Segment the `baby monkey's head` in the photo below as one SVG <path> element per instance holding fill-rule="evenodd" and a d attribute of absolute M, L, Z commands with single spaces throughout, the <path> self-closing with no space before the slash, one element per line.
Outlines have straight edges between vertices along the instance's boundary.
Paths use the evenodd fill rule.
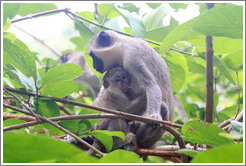
<path fill-rule="evenodd" d="M 128 72 L 121 67 L 114 67 L 107 71 L 103 78 L 103 85 L 105 89 L 110 88 L 108 87 L 116 88 L 120 89 L 122 92 L 126 93 L 128 90 L 130 86 L 131 82 L 130 76 Z"/>

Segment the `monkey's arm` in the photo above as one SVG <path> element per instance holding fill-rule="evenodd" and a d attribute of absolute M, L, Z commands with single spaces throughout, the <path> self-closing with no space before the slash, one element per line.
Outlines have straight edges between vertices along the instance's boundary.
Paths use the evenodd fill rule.
<path fill-rule="evenodd" d="M 130 113 L 135 113 L 139 112 L 139 109 L 142 108 L 144 109 L 146 106 L 146 96 L 147 95 L 143 94 L 133 100 L 131 102 L 130 100 L 129 106 L 128 104 L 125 108 L 125 112 Z"/>
<path fill-rule="evenodd" d="M 144 88 L 146 92 L 147 102 L 147 109 L 145 114 L 144 115 L 144 116 L 152 118 L 162 120 L 160 112 L 161 110 L 162 94 L 161 90 L 155 79 L 154 75 L 152 74 L 148 68 L 148 67 L 140 58 L 142 57 L 137 57 L 139 58 L 136 62 L 136 57 L 132 55 L 126 58 L 126 61 L 124 61 L 125 68 L 127 68 L 133 78 L 134 76 L 140 86 Z"/>

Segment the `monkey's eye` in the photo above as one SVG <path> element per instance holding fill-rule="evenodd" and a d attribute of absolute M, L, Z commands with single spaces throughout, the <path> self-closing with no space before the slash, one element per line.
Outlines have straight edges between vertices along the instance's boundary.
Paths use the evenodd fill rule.
<path fill-rule="evenodd" d="M 120 79 L 116 79 L 115 82 L 117 82 L 117 83 L 121 81 Z"/>
<path fill-rule="evenodd" d="M 111 38 L 106 32 L 102 31 L 103 32 L 100 32 L 98 40 L 98 44 L 104 47 L 106 47 L 110 45 L 111 43 Z"/>

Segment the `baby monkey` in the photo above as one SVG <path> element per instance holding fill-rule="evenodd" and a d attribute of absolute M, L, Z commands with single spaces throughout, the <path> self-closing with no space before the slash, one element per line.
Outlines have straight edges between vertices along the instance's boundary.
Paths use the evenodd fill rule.
<path fill-rule="evenodd" d="M 103 86 L 98 96 L 95 100 L 92 105 L 134 114 L 139 115 L 143 115 L 146 109 L 147 100 L 145 91 L 141 89 L 135 90 L 131 88 L 131 77 L 128 72 L 121 67 L 114 67 L 107 71 L 107 72 L 103 78 Z M 131 151 L 135 151 L 139 145 L 143 144 L 149 144 L 145 142 L 154 135 L 151 129 L 149 133 L 145 133 L 147 132 L 139 133 L 135 131 L 142 131 L 146 129 L 137 130 L 138 128 L 136 124 L 132 121 L 121 119 L 114 119 L 104 118 L 92 126 L 92 130 L 98 130 L 121 131 L 126 134 L 126 140 L 124 143 L 119 137 L 113 137 L 114 144 L 112 150 L 121 148 L 125 150 Z M 161 115 L 164 120 L 168 120 L 168 109 L 167 105 L 163 102 L 161 106 Z M 97 140 L 93 138 L 93 146 L 102 151 L 106 151 L 105 150 L 104 146 Z M 94 156 L 94 151 L 90 150 L 89 149 L 88 153 Z"/>
<path fill-rule="evenodd" d="M 94 101 L 92 105 L 111 109 L 129 113 L 134 113 L 139 110 L 143 106 L 145 98 L 146 98 L 144 94 L 141 95 L 132 100 L 132 93 L 130 88 L 131 84 L 131 78 L 128 72 L 121 67 L 114 67 L 105 74 L 103 78 L 103 86 L 98 96 Z M 121 119 L 114 119 L 104 118 L 92 126 L 92 131 L 95 130 L 123 131 L 126 135 L 126 140 L 124 143 L 119 137 L 113 137 L 113 150 L 121 148 L 126 150 L 133 151 L 137 149 L 137 145 L 136 136 L 130 131 L 130 127 L 127 120 Z M 93 146 L 102 151 L 106 151 L 104 147 L 98 140 L 94 139 L 93 138 Z M 94 151 L 90 150 L 87 152 L 91 155 L 94 155 Z"/>

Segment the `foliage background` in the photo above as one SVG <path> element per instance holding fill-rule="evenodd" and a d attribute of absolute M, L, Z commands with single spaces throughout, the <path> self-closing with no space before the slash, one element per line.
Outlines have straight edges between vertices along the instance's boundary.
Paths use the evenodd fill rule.
<path fill-rule="evenodd" d="M 243 7 L 238 5 L 217 3 L 212 11 L 207 11 L 204 3 L 196 4 L 167 3 L 161 4 L 147 4 L 142 3 L 99 4 L 98 9 L 99 15 L 87 10 L 78 9 L 74 12 L 81 16 L 110 28 L 116 30 L 153 41 L 160 45 L 150 44 L 166 61 L 169 67 L 174 92 L 180 100 L 190 120 L 183 127 L 181 132 L 184 140 L 191 143 L 207 144 L 215 147 L 223 145 L 219 150 L 223 159 L 213 158 L 213 154 L 219 154 L 214 147 L 214 152 L 198 154 L 192 162 L 240 162 L 242 150 L 232 154 L 228 153 L 234 149 L 242 148 L 241 144 L 236 144 L 233 140 L 242 140 L 242 123 L 233 123 L 233 130 L 228 135 L 216 126 L 222 122 L 235 116 L 238 110 L 243 110 L 243 66 Z M 9 87 L 20 88 L 35 92 L 39 89 L 41 94 L 62 98 L 73 93 L 69 99 L 89 104 L 93 101 L 94 97 L 90 96 L 77 99 L 79 88 L 73 80 L 83 72 L 78 66 L 70 64 L 57 65 L 59 58 L 38 42 L 31 39 L 26 34 L 22 34 L 11 25 L 10 21 L 27 15 L 58 8 L 55 4 L 37 4 L 20 3 L 18 4 L 3 4 L 3 77 L 4 85 Z M 25 134 L 26 130 L 22 129 L 16 130 L 17 134 L 8 133 L 4 134 L 4 162 L 143 162 L 134 152 L 116 151 L 99 160 L 87 156 L 75 147 L 44 137 L 35 137 L 39 135 L 46 135 L 42 132 L 43 128 L 48 129 L 50 137 L 65 134 L 61 131 L 48 124 L 27 127 L 31 136 Z M 61 53 L 72 51 L 79 51 L 84 52 L 87 62 L 91 66 L 91 60 L 87 53 L 88 51 L 87 44 L 93 34 L 99 32 L 99 28 L 86 22 L 74 22 L 63 13 L 60 13 L 22 21 L 12 24 L 27 29 L 27 31 L 50 44 Z M 205 81 L 206 77 L 205 72 L 205 35 L 213 35 L 214 53 L 214 82 L 215 86 L 214 99 L 214 129 L 205 127 L 195 120 L 204 120 L 204 109 L 206 98 Z M 47 99 L 34 99 L 35 108 L 42 115 L 46 117 L 60 116 L 58 103 Z M 88 121 L 63 121 L 59 124 L 77 134 L 80 130 L 85 133 L 88 127 L 97 121 L 89 119 Z M 77 113 L 82 114 L 95 113 L 72 105 L 63 105 L 72 114 Z M 158 144 L 160 145 L 177 144 L 176 139 L 171 135 L 166 133 Z M 182 19 L 182 12 L 192 10 L 191 6 L 195 8 L 193 19 Z M 17 119 L 8 119 L 3 122 L 4 127 L 24 122 Z M 173 122 L 183 124 L 182 118 L 176 110 Z M 4 107 L 4 115 L 14 114 L 22 115 Z M 146 162 L 164 162 L 158 158 L 150 157 Z M 52 150 L 50 158 L 43 153 L 47 148 Z M 234 160 L 227 160 L 229 155 L 240 156 Z M 63 22 L 69 26 L 64 29 L 58 22 Z M 98 133 L 111 138 L 110 133 Z M 207 154 L 211 160 L 203 161 Z M 190 129 L 197 127 L 197 131 L 190 132 Z M 63 73 L 68 73 L 65 77 L 59 78 Z M 111 146 L 112 142 L 106 142 L 107 146 Z M 238 73 L 239 85 L 237 81 L 236 70 Z M 47 64 L 50 69 L 46 74 Z M 94 72 L 101 79 L 102 75 Z M 239 88 L 240 98 L 238 98 L 238 86 Z M 213 130 L 211 135 L 206 133 Z M 91 2 L 88 6 L 95 6 Z M 123 154 L 126 158 L 120 159 Z M 20 157 L 12 157 L 13 154 Z M 83 92 L 87 93 L 83 87 Z M 103 21 L 106 15 L 107 19 Z M 17 106 L 21 108 L 18 102 Z M 66 91 L 62 90 L 66 87 Z M 65 153 L 63 149 L 67 149 Z"/>

